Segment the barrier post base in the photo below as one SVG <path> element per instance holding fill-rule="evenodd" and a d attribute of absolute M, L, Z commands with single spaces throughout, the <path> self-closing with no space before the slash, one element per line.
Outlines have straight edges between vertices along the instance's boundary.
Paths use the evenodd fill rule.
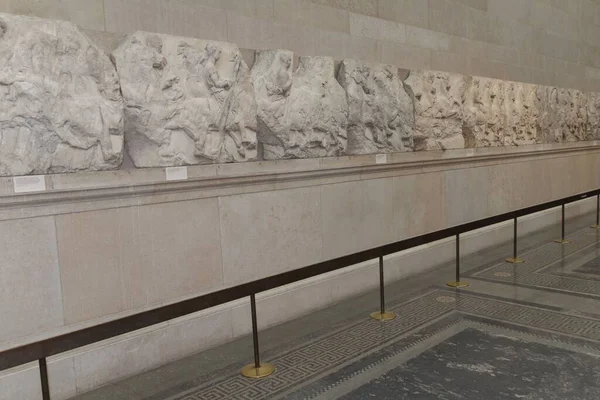
<path fill-rule="evenodd" d="M 593 229 L 600 229 L 600 225 L 591 225 L 590 228 Z"/>
<path fill-rule="evenodd" d="M 508 258 L 505 260 L 507 263 L 518 264 L 526 262 L 524 260 L 517 257 L 517 258 L 510 257 L 512 258 Z"/>
<path fill-rule="evenodd" d="M 458 281 L 453 281 L 451 282 L 447 282 L 447 284 L 446 285 L 450 287 L 457 288 L 468 287 L 470 283 Z"/>
<path fill-rule="evenodd" d="M 570 244 L 571 242 L 570 240 L 564 239 L 558 239 L 554 240 L 555 243 L 564 244 Z"/>
<path fill-rule="evenodd" d="M 270 375 L 275 372 L 275 368 L 273 365 L 266 363 L 261 364 L 257 369 L 254 363 L 253 363 L 245 366 L 241 369 L 241 375 L 248 378 L 258 379 L 266 377 Z"/>
<path fill-rule="evenodd" d="M 392 320 L 396 318 L 396 314 L 392 312 L 387 312 L 375 311 L 377 312 L 373 312 L 370 314 L 370 318 L 381 321 L 388 321 Z"/>

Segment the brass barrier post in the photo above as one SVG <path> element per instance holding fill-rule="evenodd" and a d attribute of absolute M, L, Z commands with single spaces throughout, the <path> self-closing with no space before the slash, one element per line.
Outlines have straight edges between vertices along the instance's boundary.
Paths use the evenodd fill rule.
<path fill-rule="evenodd" d="M 561 228 L 561 239 L 557 239 L 553 241 L 560 244 L 567 244 L 571 243 L 571 241 L 567 239 L 565 239 L 565 204 L 562 204 L 562 209 Z"/>
<path fill-rule="evenodd" d="M 250 378 L 263 378 L 269 376 L 275 371 L 275 367 L 273 365 L 266 363 L 261 364 L 260 360 L 258 336 L 255 293 L 250 296 L 251 306 L 251 311 L 253 335 L 254 357 L 254 363 L 249 364 L 242 368 L 241 373 L 244 376 Z"/>
<path fill-rule="evenodd" d="M 392 312 L 386 312 L 385 309 L 384 279 L 383 262 L 383 256 L 379 256 L 379 266 L 380 288 L 380 311 L 377 311 L 370 314 L 370 317 L 376 320 L 383 321 L 387 321 L 392 320 L 396 318 L 396 314 Z"/>
<path fill-rule="evenodd" d="M 589 226 L 593 229 L 600 229 L 600 194 L 597 195 L 597 200 L 596 219 L 596 223 L 597 224 Z"/>
<path fill-rule="evenodd" d="M 460 234 L 456 234 L 456 239 L 456 280 L 447 283 L 447 286 L 456 288 L 460 288 L 469 286 L 470 285 L 466 282 L 461 282 L 460 279 Z"/>
<path fill-rule="evenodd" d="M 515 264 L 519 263 L 523 263 L 525 261 L 522 259 L 518 258 L 517 245 L 517 217 L 514 218 L 513 239 L 513 257 L 509 258 L 506 259 L 506 262 Z"/>

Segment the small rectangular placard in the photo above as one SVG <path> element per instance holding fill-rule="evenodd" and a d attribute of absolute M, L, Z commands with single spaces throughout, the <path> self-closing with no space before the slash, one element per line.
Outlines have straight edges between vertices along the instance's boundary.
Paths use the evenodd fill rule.
<path fill-rule="evenodd" d="M 14 192 L 18 193 L 37 192 L 46 190 L 45 177 L 44 175 L 32 175 L 30 176 L 23 176 L 13 177 Z"/>
<path fill-rule="evenodd" d="M 188 178 L 188 172 L 187 167 L 167 167 L 166 169 L 165 167 L 166 175 L 166 180 L 168 181 L 179 180 L 187 180 Z"/>
<path fill-rule="evenodd" d="M 376 164 L 386 164 L 387 162 L 387 154 L 377 154 L 376 157 Z"/>

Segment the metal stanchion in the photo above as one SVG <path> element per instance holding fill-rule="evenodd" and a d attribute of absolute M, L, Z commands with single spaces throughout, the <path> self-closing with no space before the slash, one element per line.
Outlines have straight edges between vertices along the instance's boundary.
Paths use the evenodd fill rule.
<path fill-rule="evenodd" d="M 253 336 L 254 354 L 254 363 L 249 364 L 242 368 L 241 373 L 244 376 L 250 378 L 263 378 L 269 376 L 275 371 L 275 367 L 273 365 L 266 363 L 261 364 L 260 359 L 258 337 L 257 319 L 256 310 L 256 305 L 255 294 L 250 295 Z"/>
<path fill-rule="evenodd" d="M 379 264 L 380 286 L 380 311 L 377 311 L 370 314 L 371 318 L 381 321 L 387 321 L 392 320 L 396 318 L 396 314 L 392 312 L 386 312 L 385 309 L 384 279 L 383 262 L 383 256 L 379 256 Z"/>
<path fill-rule="evenodd" d="M 517 236 L 518 238 L 517 229 L 517 217 L 514 218 L 513 240 L 513 257 L 509 258 L 506 259 L 506 262 L 515 264 L 519 263 L 523 263 L 525 261 L 522 259 L 518 258 L 517 243 Z"/>
<path fill-rule="evenodd" d="M 469 286 L 470 285 L 466 282 L 461 282 L 460 279 L 460 237 L 458 233 L 456 236 L 456 280 L 451 282 L 447 282 L 447 286 L 456 288 L 460 288 Z"/>
<path fill-rule="evenodd" d="M 43 358 L 38 360 L 39 364 L 39 368 L 41 381 L 42 396 L 43 400 L 50 400 L 50 396 L 49 383 L 48 378 L 47 363 L 45 358 Z"/>
<path fill-rule="evenodd" d="M 565 206 L 563 203 L 562 208 L 561 235 L 561 239 L 557 239 L 553 241 L 561 244 L 568 244 L 572 241 L 565 239 Z"/>
<path fill-rule="evenodd" d="M 597 197 L 597 202 L 596 219 L 596 223 L 597 224 L 589 226 L 593 229 L 600 229 L 600 194 L 598 194 Z"/>

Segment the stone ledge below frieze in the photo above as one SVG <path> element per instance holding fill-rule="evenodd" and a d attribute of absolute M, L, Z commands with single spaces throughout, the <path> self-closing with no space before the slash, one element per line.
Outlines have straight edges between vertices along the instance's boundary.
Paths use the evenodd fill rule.
<path fill-rule="evenodd" d="M 600 153 L 600 140 L 574 143 L 529 145 L 530 146 L 480 148 L 437 151 L 392 153 L 385 155 L 368 155 L 269 161 L 261 161 L 250 163 L 204 165 L 187 167 L 188 179 L 177 181 L 166 181 L 165 168 L 122 169 L 114 171 L 108 171 L 44 175 L 47 190 L 33 193 L 14 193 L 12 177 L 0 177 L 0 220 L 8 220 L 95 210 L 136 206 L 286 189 L 406 175 L 414 175 L 439 171 L 474 168 L 500 164 Z"/>

